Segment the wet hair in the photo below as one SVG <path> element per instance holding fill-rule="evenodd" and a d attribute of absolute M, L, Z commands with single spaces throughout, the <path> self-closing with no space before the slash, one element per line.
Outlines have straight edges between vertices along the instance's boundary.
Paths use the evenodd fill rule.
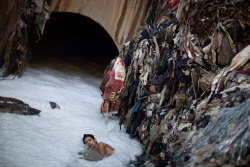
<path fill-rule="evenodd" d="M 93 139 L 94 141 L 95 137 L 91 134 L 84 134 L 83 137 L 83 142 L 85 145 L 85 140 L 84 142 L 85 138 L 89 137 Z"/>

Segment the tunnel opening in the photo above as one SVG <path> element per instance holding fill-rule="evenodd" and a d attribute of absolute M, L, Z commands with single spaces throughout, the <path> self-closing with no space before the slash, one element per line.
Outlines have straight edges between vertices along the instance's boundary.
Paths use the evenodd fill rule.
<path fill-rule="evenodd" d="M 79 14 L 74 13 L 60 12 L 56 12 L 51 14 L 50 19 L 46 23 L 42 39 L 37 42 L 38 37 L 34 34 L 31 46 L 32 56 L 31 62 L 41 62 L 39 63 L 45 62 L 42 60 L 56 59 L 58 60 L 70 62 L 74 64 L 79 65 L 85 64 L 90 62 L 94 63 L 97 68 L 103 72 L 105 68 L 110 62 L 113 59 L 119 54 L 118 50 L 113 40 L 103 27 L 99 24 L 90 18 Z"/>

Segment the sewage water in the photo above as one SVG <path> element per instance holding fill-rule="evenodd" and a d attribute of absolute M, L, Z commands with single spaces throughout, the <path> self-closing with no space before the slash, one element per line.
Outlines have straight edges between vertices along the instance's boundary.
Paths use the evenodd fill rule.
<path fill-rule="evenodd" d="M 103 159 L 104 158 L 106 157 L 104 156 L 103 156 L 100 154 L 99 154 L 98 150 L 89 148 L 86 149 L 86 150 L 79 152 L 80 153 L 78 154 L 83 156 L 80 158 L 90 161 L 99 161 Z"/>
<path fill-rule="evenodd" d="M 12 79 L 12 75 L 0 81 L 0 96 L 16 98 L 28 104 L 32 107 L 42 111 L 39 116 L 29 116 L 6 113 L 0 113 L 0 166 L 3 167 L 90 167 L 113 167 L 125 166 L 138 155 L 142 154 L 142 146 L 136 139 L 130 139 L 124 128 L 120 131 L 118 118 L 110 115 L 108 120 L 105 120 L 104 116 L 99 113 L 99 107 L 102 101 L 98 88 L 102 78 L 102 74 L 95 71 L 98 67 L 94 64 L 82 65 L 81 67 L 72 65 L 66 62 L 60 62 L 56 60 L 45 62 L 46 66 L 34 63 L 28 67 L 21 78 Z M 112 146 L 116 150 L 114 155 L 92 161 L 85 159 L 81 153 L 88 151 L 82 142 L 83 133 L 90 133 L 94 135 L 98 142 L 104 142 Z M 61 109 L 51 109 L 49 101 L 57 102 Z"/>

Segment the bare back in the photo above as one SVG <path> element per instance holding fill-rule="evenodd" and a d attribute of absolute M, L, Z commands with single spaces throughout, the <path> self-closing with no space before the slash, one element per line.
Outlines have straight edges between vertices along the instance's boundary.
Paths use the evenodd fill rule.
<path fill-rule="evenodd" d="M 98 142 L 100 143 L 97 143 L 97 149 L 101 155 L 105 155 L 106 153 L 110 155 L 114 154 L 114 148 L 113 148 L 107 144 L 102 142 Z"/>

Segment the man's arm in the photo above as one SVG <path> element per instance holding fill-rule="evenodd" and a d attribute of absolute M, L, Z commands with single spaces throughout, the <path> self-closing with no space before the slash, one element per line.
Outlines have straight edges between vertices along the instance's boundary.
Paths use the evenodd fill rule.
<path fill-rule="evenodd" d="M 113 148 L 107 144 L 106 143 L 106 148 L 105 149 L 106 153 L 110 154 L 108 155 L 113 155 L 114 153 L 114 148 Z"/>
<path fill-rule="evenodd" d="M 97 148 L 99 152 L 101 155 L 105 155 L 105 147 L 104 143 L 100 142 L 96 145 L 99 146 Z"/>

